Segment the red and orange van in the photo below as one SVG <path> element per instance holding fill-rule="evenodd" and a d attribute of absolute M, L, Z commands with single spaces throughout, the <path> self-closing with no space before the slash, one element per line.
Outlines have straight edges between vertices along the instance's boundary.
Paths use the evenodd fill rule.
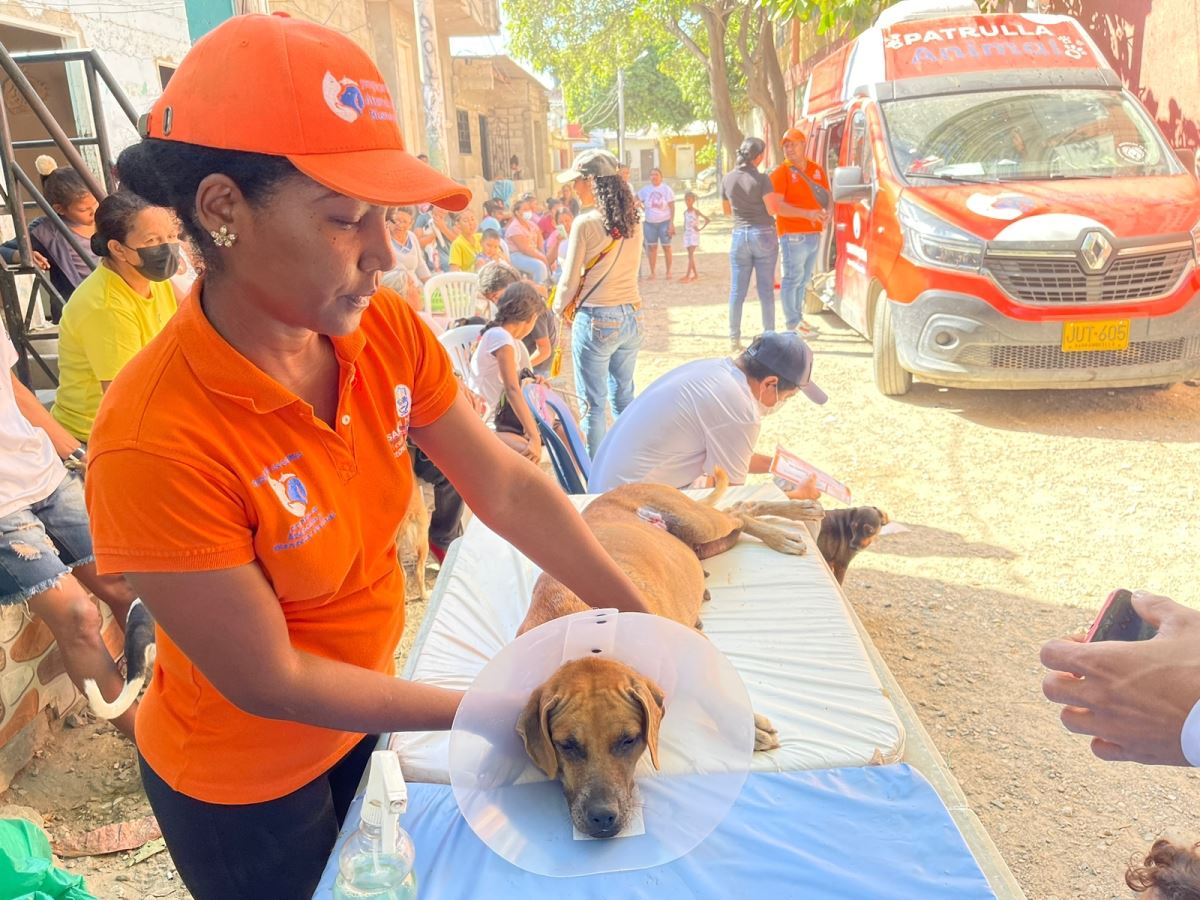
<path fill-rule="evenodd" d="M 876 385 L 885 395 L 905 394 L 915 377 L 944 386 L 999 388 L 1058 388 L 1168 384 L 1200 375 L 1200 185 L 1074 18 L 1036 14 L 981 14 L 971 4 L 938 10 L 929 0 L 907 0 L 884 11 L 873 27 L 814 67 L 807 86 L 804 114 L 815 119 L 812 155 L 830 168 L 835 208 L 822 261 L 835 282 L 824 303 L 872 342 Z"/>

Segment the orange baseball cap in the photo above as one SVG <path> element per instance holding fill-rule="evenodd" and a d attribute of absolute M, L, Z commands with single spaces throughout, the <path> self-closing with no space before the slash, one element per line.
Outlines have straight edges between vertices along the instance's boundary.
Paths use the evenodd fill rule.
<path fill-rule="evenodd" d="M 785 131 L 782 137 L 781 143 L 794 142 L 806 142 L 807 138 L 806 134 L 798 128 L 793 127 Z"/>
<path fill-rule="evenodd" d="M 357 44 L 332 29 L 279 14 L 232 16 L 197 42 L 185 56 L 161 97 L 139 123 L 142 136 L 217 148 L 286 157 L 298 170 L 331 190 L 377 205 L 407 205 L 429 202 L 450 210 L 462 210 L 470 202 L 470 190 L 406 152 L 392 99 L 375 64 Z"/>

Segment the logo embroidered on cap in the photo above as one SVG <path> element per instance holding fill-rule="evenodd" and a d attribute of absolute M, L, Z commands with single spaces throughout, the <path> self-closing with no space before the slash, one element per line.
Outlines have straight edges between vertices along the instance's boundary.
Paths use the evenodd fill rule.
<path fill-rule="evenodd" d="M 328 70 L 324 76 L 322 88 L 325 101 L 333 113 L 346 122 L 355 122 L 366 108 L 366 101 L 358 83 L 349 78 L 337 79 Z"/>

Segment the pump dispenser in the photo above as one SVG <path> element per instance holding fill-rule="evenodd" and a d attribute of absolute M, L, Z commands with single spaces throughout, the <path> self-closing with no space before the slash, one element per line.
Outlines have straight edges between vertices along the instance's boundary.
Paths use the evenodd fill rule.
<path fill-rule="evenodd" d="M 334 900 L 415 900 L 417 893 L 415 873 L 415 848 L 409 835 L 398 823 L 407 806 L 407 791 L 398 756 L 394 751 L 382 750 L 372 753 L 365 800 L 362 807 L 359 826 L 343 847 L 339 855 L 339 873 L 334 886 Z"/>

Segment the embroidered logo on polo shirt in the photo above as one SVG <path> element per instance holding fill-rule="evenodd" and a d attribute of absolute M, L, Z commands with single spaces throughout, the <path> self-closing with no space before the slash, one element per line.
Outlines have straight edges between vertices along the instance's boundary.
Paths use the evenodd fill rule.
<path fill-rule="evenodd" d="M 281 473 L 278 479 L 267 476 L 267 481 L 283 507 L 290 513 L 298 518 L 302 518 L 307 511 L 308 491 L 302 480 L 296 475 L 292 473 Z"/>
<path fill-rule="evenodd" d="M 397 427 L 386 435 L 395 458 L 400 458 L 407 450 L 407 439 L 412 402 L 411 391 L 407 385 L 399 384 L 394 387 L 394 396 L 397 418 Z"/>
<path fill-rule="evenodd" d="M 288 526 L 285 540 L 273 545 L 272 549 L 276 552 L 295 549 L 307 543 L 336 517 L 336 513 L 324 511 L 310 496 L 308 488 L 303 479 L 294 471 L 281 471 L 301 458 L 300 452 L 292 452 L 263 470 L 251 483 L 256 487 L 268 486 L 275 498 L 286 512 L 298 520 Z"/>

